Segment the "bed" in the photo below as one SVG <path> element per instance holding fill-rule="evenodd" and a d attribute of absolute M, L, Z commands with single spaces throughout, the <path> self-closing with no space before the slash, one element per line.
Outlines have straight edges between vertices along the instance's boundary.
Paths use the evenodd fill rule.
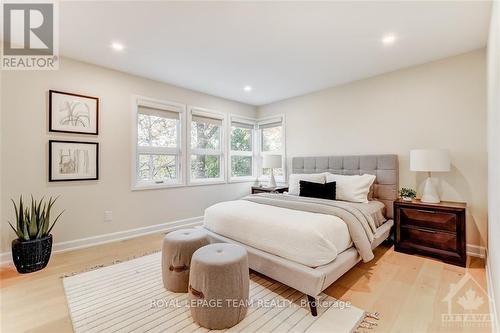
<path fill-rule="evenodd" d="M 208 232 L 211 242 L 225 242 L 238 244 L 245 247 L 248 252 L 250 268 L 262 274 L 296 289 L 308 296 L 312 314 L 316 316 L 315 299 L 320 293 L 359 262 L 372 260 L 373 256 L 371 251 L 389 237 L 393 223 L 393 202 L 397 198 L 398 182 L 398 155 L 352 155 L 346 156 L 295 157 L 292 160 L 292 174 L 302 173 L 307 174 L 327 172 L 346 175 L 373 174 L 376 178 L 369 195 L 373 208 L 377 205 L 384 211 L 385 219 L 373 228 L 369 243 L 360 241 L 355 229 L 367 226 L 353 226 L 348 215 L 359 214 L 366 217 L 370 211 L 365 209 L 365 204 L 348 205 L 344 202 L 328 200 L 323 202 L 312 199 L 281 194 L 263 194 L 253 195 L 241 200 L 224 203 L 217 209 L 206 209 L 206 218 L 210 223 L 205 222 L 204 227 Z M 266 233 L 261 229 L 278 230 L 281 225 L 283 237 L 293 247 L 295 243 L 296 251 L 290 250 L 285 246 L 280 252 L 272 246 L 275 239 L 269 236 L 266 243 Z M 309 242 L 302 234 L 302 228 L 309 223 L 300 223 L 301 219 L 314 222 L 313 231 L 316 235 L 314 243 Z M 237 220 L 242 224 L 231 233 L 218 232 L 216 225 L 223 225 Z M 348 212 L 340 221 L 328 217 L 330 210 L 339 210 Z M 245 229 L 245 224 L 255 223 L 253 235 Z M 351 238 L 346 241 L 345 232 L 350 233 Z M 258 239 L 260 243 L 257 247 L 252 240 Z M 278 209 L 292 209 L 285 213 Z M 324 226 L 330 225 L 329 232 Z M 286 224 L 279 219 L 287 219 Z M 330 232 L 328 236 L 322 234 Z M 218 211 L 219 215 L 213 214 Z"/>

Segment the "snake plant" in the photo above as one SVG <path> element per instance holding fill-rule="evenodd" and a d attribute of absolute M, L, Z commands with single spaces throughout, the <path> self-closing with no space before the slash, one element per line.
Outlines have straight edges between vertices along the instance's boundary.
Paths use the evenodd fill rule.
<path fill-rule="evenodd" d="M 19 200 L 19 205 L 17 205 L 12 198 L 11 201 L 13 202 L 16 218 L 16 228 L 10 221 L 9 224 L 21 241 L 22 240 L 26 241 L 30 240 L 43 238 L 50 234 L 51 231 L 57 221 L 64 211 L 57 216 L 51 224 L 50 221 L 52 208 L 58 197 L 54 199 L 51 196 L 47 202 L 44 197 L 40 200 L 35 200 L 31 195 L 31 203 L 26 206 L 23 202 L 23 197 L 21 196 Z"/>

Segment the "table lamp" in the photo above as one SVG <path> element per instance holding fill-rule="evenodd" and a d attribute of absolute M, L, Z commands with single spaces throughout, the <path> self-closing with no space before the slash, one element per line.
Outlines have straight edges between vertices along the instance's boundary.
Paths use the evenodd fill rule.
<path fill-rule="evenodd" d="M 281 168 L 282 166 L 282 156 L 280 155 L 271 155 L 265 154 L 267 155 L 263 155 L 263 168 L 270 168 L 271 170 L 270 179 L 268 185 L 270 187 L 276 187 L 276 183 L 274 175 L 274 168 Z"/>
<path fill-rule="evenodd" d="M 410 151 L 410 170 L 420 172 L 428 172 L 428 177 L 425 182 L 424 189 L 421 199 L 422 202 L 429 203 L 439 203 L 440 200 L 438 192 L 431 179 L 431 172 L 445 172 L 450 171 L 450 159 L 449 152 L 444 149 L 416 149 Z"/>

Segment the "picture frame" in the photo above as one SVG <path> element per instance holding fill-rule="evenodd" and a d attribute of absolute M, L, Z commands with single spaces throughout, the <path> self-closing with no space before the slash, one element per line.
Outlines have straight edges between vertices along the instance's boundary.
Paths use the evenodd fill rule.
<path fill-rule="evenodd" d="M 49 182 L 72 181 L 99 180 L 99 142 L 93 142 L 71 141 L 59 140 L 49 140 Z"/>
<path fill-rule="evenodd" d="M 49 132 L 72 133 L 94 135 L 98 135 L 99 125 L 99 98 L 90 96 L 53 90 L 49 90 Z"/>

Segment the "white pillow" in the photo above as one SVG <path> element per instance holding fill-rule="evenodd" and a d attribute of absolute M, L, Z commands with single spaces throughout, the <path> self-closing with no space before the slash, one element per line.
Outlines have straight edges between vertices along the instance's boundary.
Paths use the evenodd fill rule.
<path fill-rule="evenodd" d="M 340 200 L 353 202 L 366 203 L 368 202 L 368 195 L 371 186 L 375 180 L 377 176 L 371 174 L 355 175 L 340 175 L 328 173 L 326 176 L 326 182 L 336 182 L 336 200 Z"/>
<path fill-rule="evenodd" d="M 300 190 L 300 186 L 299 181 L 302 180 L 317 183 L 324 184 L 326 179 L 324 173 L 320 173 L 318 174 L 291 174 L 289 177 L 289 185 L 288 194 L 295 195 L 299 195 Z"/>

